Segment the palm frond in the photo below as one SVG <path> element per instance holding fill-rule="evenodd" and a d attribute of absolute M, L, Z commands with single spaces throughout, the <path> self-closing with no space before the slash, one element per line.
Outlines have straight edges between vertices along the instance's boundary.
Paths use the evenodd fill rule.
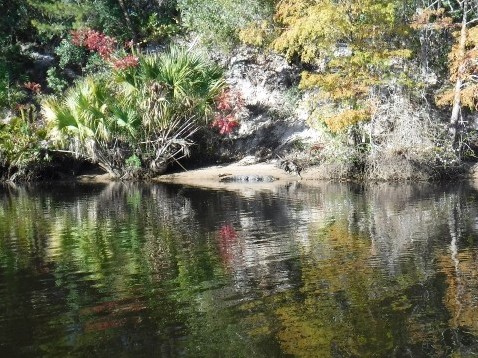
<path fill-rule="evenodd" d="M 212 112 L 215 98 L 225 86 L 221 69 L 197 54 L 182 47 L 172 47 L 164 53 L 142 56 L 137 68 L 126 71 L 112 71 L 109 77 L 90 77 L 81 80 L 65 94 L 62 100 L 52 99 L 44 102 L 44 110 L 50 125 L 50 132 L 62 138 L 70 138 L 64 145 L 75 146 L 75 153 L 80 151 L 112 172 L 117 170 L 118 158 L 115 153 L 120 149 L 119 158 L 125 157 L 138 148 L 142 151 L 142 160 L 148 158 L 154 162 L 179 158 L 187 154 L 191 143 L 188 138 L 197 130 L 200 121 L 208 118 Z"/>

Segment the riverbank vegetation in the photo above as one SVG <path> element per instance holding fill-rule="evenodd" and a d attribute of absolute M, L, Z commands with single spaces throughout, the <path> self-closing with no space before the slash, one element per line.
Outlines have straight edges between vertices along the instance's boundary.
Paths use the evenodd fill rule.
<path fill-rule="evenodd" d="M 255 0 L 244 4 L 229 0 L 190 1 L 186 0 L 47 0 L 14 0 L 1 3 L 0 43 L 0 178 L 22 180 L 54 177 L 80 167 L 83 161 L 96 164 L 117 179 L 148 178 L 162 173 L 172 164 L 183 166 L 182 160 L 192 152 L 196 158 L 211 157 L 224 140 L 210 138 L 228 137 L 228 144 L 239 127 L 239 114 L 244 104 L 237 93 L 226 84 L 227 59 L 244 45 L 256 47 L 260 53 L 281 53 L 300 73 L 300 81 L 290 83 L 290 90 L 299 92 L 298 107 L 305 111 L 308 125 L 319 133 L 316 142 L 295 146 L 293 155 L 301 166 L 318 165 L 324 169 L 323 177 L 336 178 L 352 177 L 384 180 L 453 177 L 461 173 L 466 163 L 475 160 L 478 59 L 478 7 L 470 0 L 434 1 L 430 0 L 406 1 Z"/>

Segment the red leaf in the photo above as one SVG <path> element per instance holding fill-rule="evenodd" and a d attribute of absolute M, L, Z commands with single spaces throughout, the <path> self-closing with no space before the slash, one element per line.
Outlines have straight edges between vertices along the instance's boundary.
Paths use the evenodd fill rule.
<path fill-rule="evenodd" d="M 128 68 L 135 67 L 139 65 L 139 58 L 132 55 L 128 55 L 118 60 L 116 60 L 113 64 L 113 66 L 117 69 L 121 69 L 123 70 Z"/>
<path fill-rule="evenodd" d="M 229 116 L 223 117 L 217 116 L 215 120 L 213 121 L 212 126 L 212 127 L 216 127 L 219 129 L 219 133 L 222 135 L 227 135 L 231 133 L 235 127 L 239 126 L 239 125 L 238 121 L 231 115 L 227 115 Z"/>
<path fill-rule="evenodd" d="M 28 82 L 24 83 L 24 88 L 25 88 L 37 94 L 41 92 L 41 85 L 35 82 Z"/>

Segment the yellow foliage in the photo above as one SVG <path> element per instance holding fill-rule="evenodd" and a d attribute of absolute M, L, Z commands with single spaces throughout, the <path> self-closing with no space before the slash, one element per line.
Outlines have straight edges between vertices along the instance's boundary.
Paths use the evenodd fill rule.
<path fill-rule="evenodd" d="M 460 32 L 454 32 L 455 42 L 448 56 L 449 63 L 450 79 L 452 81 L 456 81 L 459 75 L 464 80 L 473 75 L 477 72 L 478 68 L 478 25 L 467 30 L 464 58 L 459 48 L 459 40 Z"/>
<path fill-rule="evenodd" d="M 478 85 L 474 84 L 470 84 L 461 89 L 461 105 L 470 109 L 471 110 L 478 110 Z M 454 89 L 449 89 L 436 96 L 435 100 L 437 105 L 441 107 L 445 107 L 453 105 L 454 95 Z"/>
<path fill-rule="evenodd" d="M 461 106 L 474 110 L 478 110 L 478 84 L 476 81 L 476 75 L 478 72 L 478 25 L 467 29 L 465 48 L 465 53 L 461 52 L 459 43 L 460 37 L 460 32 L 454 32 L 455 42 L 448 56 L 449 63 L 450 81 L 448 88 L 443 92 L 435 97 L 437 105 L 442 107 L 451 106 L 454 100 L 455 83 L 459 80 L 463 83 L 460 92 Z"/>
<path fill-rule="evenodd" d="M 296 20 L 298 18 L 306 15 L 307 11 L 310 7 L 318 4 L 319 2 L 315 0 L 304 0 L 300 1 L 292 0 L 280 0 L 277 6 L 277 10 L 275 16 L 275 20 L 284 24 L 289 25 L 293 24 Z"/>
<path fill-rule="evenodd" d="M 436 102 L 437 106 L 442 107 L 450 106 L 453 102 L 454 97 L 454 93 L 453 90 L 448 90 L 438 94 L 435 98 L 435 104 Z"/>
<path fill-rule="evenodd" d="M 334 116 L 328 117 L 323 120 L 331 132 L 338 133 L 351 126 L 360 122 L 368 120 L 371 118 L 371 113 L 370 109 L 347 109 Z"/>
<path fill-rule="evenodd" d="M 347 30 L 347 17 L 343 10 L 330 1 L 283 1 L 279 3 L 277 12 L 276 19 L 286 25 L 288 25 L 279 37 L 273 43 L 273 47 L 276 51 L 283 52 L 290 58 L 297 54 L 306 62 L 312 62 L 320 56 L 328 52 L 338 39 L 342 38 Z M 309 6 L 302 6 L 305 4 L 312 4 Z"/>
<path fill-rule="evenodd" d="M 357 73 L 354 77 L 352 73 L 348 76 L 344 76 L 339 73 L 316 74 L 307 72 L 303 72 L 299 88 L 304 89 L 319 87 L 324 91 L 325 91 L 322 97 L 335 100 L 342 101 L 356 99 L 356 100 L 361 99 L 367 96 L 369 92 L 369 86 L 377 82 L 377 79 L 373 77 L 360 77 Z"/>
<path fill-rule="evenodd" d="M 333 47 L 340 42 L 345 42 L 358 49 L 374 48 L 379 50 L 391 47 L 388 43 L 390 36 L 399 31 L 395 19 L 395 5 L 393 1 L 387 2 L 379 0 L 344 1 L 324 0 L 283 0 L 278 3 L 275 19 L 286 27 L 283 32 L 273 44 L 274 49 L 286 53 L 289 57 L 298 54 L 304 62 L 311 62 L 318 56 L 333 52 Z"/>
<path fill-rule="evenodd" d="M 461 98 L 462 104 L 464 107 L 468 107 L 470 109 L 474 110 L 478 109 L 478 86 L 476 85 L 471 85 L 462 89 L 461 94 Z"/>
<path fill-rule="evenodd" d="M 268 21 L 262 21 L 258 23 L 256 22 L 251 23 L 244 28 L 239 31 L 239 38 L 242 43 L 251 45 L 256 46 L 264 46 L 268 38 L 272 36 L 273 30 Z"/>
<path fill-rule="evenodd" d="M 402 1 L 396 0 L 387 1 L 379 0 L 280 0 L 277 6 L 275 20 L 283 26 L 282 32 L 272 43 L 273 48 L 290 58 L 297 56 L 303 61 L 320 67 L 320 72 L 303 72 L 300 85 L 302 89 L 320 88 L 323 97 L 335 101 L 338 107 L 354 107 L 359 103 L 365 102 L 372 86 L 387 82 L 387 75 L 392 73 L 396 76 L 405 59 L 411 57 L 411 50 L 399 46 L 400 42 L 393 39 L 401 38 L 410 30 L 397 22 L 396 15 Z M 371 117 L 369 111 L 350 109 L 330 118 L 327 124 L 334 132 Z"/>
<path fill-rule="evenodd" d="M 429 8 L 417 13 L 414 17 L 410 26 L 414 29 L 418 30 L 425 29 L 432 29 L 437 30 L 449 28 L 453 25 L 453 18 L 445 16 L 445 9 L 443 8 L 433 9 Z"/>

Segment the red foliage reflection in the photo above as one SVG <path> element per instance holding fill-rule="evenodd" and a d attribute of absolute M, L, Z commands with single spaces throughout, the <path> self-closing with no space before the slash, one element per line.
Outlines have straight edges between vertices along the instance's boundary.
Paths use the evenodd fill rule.
<path fill-rule="evenodd" d="M 84 328 L 85 332 L 96 332 L 121 327 L 130 324 L 136 324 L 141 322 L 141 312 L 146 309 L 146 305 L 142 302 L 138 300 L 120 300 L 116 301 L 110 301 L 101 303 L 95 306 L 86 308 L 81 311 L 81 316 L 87 316 L 88 318 L 84 323 Z"/>
<path fill-rule="evenodd" d="M 221 242 L 234 242 L 237 238 L 237 233 L 231 224 L 224 224 L 219 230 L 219 236 L 221 240 Z"/>
<path fill-rule="evenodd" d="M 218 240 L 219 244 L 219 253 L 224 264 L 228 266 L 232 263 L 235 256 L 234 252 L 237 245 L 238 233 L 231 224 L 224 224 L 218 231 L 216 236 Z"/>

